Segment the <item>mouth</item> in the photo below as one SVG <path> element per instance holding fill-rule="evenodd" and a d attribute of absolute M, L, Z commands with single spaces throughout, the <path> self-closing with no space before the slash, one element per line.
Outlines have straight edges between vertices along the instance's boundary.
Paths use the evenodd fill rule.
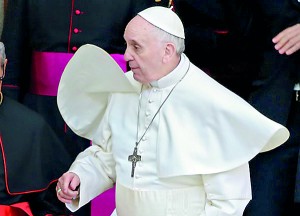
<path fill-rule="evenodd" d="M 128 65 L 132 70 L 138 68 L 137 66 L 134 66 L 133 62 L 131 62 L 129 61 Z"/>
<path fill-rule="evenodd" d="M 130 70 L 135 70 L 139 68 L 136 66 L 130 66 L 130 65 L 128 66 L 132 69 Z"/>

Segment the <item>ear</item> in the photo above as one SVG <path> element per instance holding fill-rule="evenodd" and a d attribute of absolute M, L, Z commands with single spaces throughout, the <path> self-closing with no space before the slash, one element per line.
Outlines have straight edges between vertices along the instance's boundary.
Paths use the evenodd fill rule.
<path fill-rule="evenodd" d="M 163 62 L 166 63 L 170 61 L 176 54 L 176 48 L 174 44 L 172 43 L 167 43 L 165 49 L 164 57 L 163 58 Z"/>

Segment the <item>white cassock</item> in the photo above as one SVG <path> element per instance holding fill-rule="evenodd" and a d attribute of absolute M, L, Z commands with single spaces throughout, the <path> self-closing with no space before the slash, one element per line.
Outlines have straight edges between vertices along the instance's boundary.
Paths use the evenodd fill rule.
<path fill-rule="evenodd" d="M 107 79 L 99 79 L 100 68 L 95 69 L 95 78 L 93 72 L 77 69 L 81 74 L 77 80 L 72 67 L 65 70 L 58 90 L 58 105 L 64 119 L 74 132 L 93 141 L 93 145 L 79 154 L 69 171 L 77 174 L 80 178 L 80 198 L 66 205 L 71 211 L 75 211 L 106 190 L 116 184 L 116 216 L 222 216 L 233 215 L 240 216 L 251 198 L 251 188 L 248 161 L 260 152 L 271 150 L 288 140 L 289 132 L 285 127 L 265 117 L 242 99 L 218 83 L 191 63 L 186 56 L 182 53 L 180 64 L 169 74 L 161 79 L 143 87 L 132 78 L 132 72 L 121 74 L 131 87 L 120 87 L 119 91 L 116 86 L 123 86 L 122 81 L 111 82 Z M 132 162 L 128 161 L 128 156 L 132 155 L 135 144 L 141 138 L 137 152 L 141 157 L 134 170 L 134 177 L 131 177 Z M 78 60 L 84 56 L 92 59 L 99 50 L 91 45 L 86 45 L 88 52 L 77 50 Z M 83 78 L 90 77 L 94 78 L 84 84 Z M 154 116 L 164 101 L 165 102 L 152 122 Z M 178 84 L 168 98 L 168 95 L 176 83 Z M 73 59 L 69 66 L 77 61 Z"/>

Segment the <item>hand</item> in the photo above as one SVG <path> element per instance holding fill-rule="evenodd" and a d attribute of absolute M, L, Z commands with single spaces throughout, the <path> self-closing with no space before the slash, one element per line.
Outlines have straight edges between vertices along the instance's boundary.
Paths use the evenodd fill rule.
<path fill-rule="evenodd" d="M 71 203 L 74 199 L 78 198 L 79 194 L 78 188 L 76 191 L 76 188 L 80 185 L 80 180 L 78 176 L 74 173 L 70 172 L 67 172 L 63 174 L 58 180 L 57 187 L 56 185 L 57 196 L 60 201 L 64 203 Z"/>
<path fill-rule="evenodd" d="M 282 31 L 272 39 L 273 43 L 275 43 L 275 49 L 281 54 L 291 55 L 300 49 L 300 24 L 297 24 L 293 26 L 287 28 Z"/>

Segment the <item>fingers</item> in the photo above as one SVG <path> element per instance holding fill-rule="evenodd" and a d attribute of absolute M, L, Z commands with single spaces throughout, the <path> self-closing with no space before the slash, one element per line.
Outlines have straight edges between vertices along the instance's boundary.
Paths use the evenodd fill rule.
<path fill-rule="evenodd" d="M 62 191 L 57 192 L 57 196 L 60 201 L 66 203 L 71 203 L 72 201 L 73 200 L 77 198 L 78 196 L 78 191 L 75 191 L 69 190 L 65 192 L 61 190 Z"/>
<path fill-rule="evenodd" d="M 78 187 L 80 183 L 79 178 L 77 179 L 75 176 L 70 183 L 69 186 L 70 189 L 74 191 L 77 190 Z"/>
<path fill-rule="evenodd" d="M 58 195 L 60 193 L 62 189 L 57 187 L 56 191 Z"/>
<path fill-rule="evenodd" d="M 291 55 L 300 49 L 300 24 L 296 24 L 296 25 L 290 27 L 284 30 L 277 35 L 272 39 L 273 43 L 275 43 L 275 49 L 281 54 Z"/>
<path fill-rule="evenodd" d="M 79 178 L 76 174 L 72 173 L 64 173 L 59 179 L 57 183 L 56 190 L 57 198 L 62 202 L 67 203 L 71 203 L 73 199 L 77 198 L 79 194 L 78 190 L 74 190 L 79 184 L 80 183 Z"/>

